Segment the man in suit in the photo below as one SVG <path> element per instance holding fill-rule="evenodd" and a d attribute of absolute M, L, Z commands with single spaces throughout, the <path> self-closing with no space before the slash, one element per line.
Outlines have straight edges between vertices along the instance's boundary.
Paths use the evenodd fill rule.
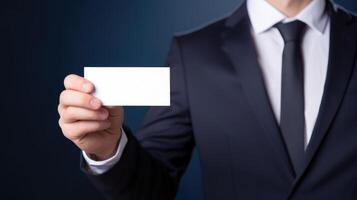
<path fill-rule="evenodd" d="M 202 167 L 205 199 L 302 199 L 306 200 L 327 199 L 357 200 L 357 69 L 357 17 L 328 0 L 246 0 L 233 14 L 198 30 L 174 37 L 168 59 L 172 74 L 171 107 L 153 107 L 149 109 L 141 129 L 135 136 L 123 124 L 123 111 L 121 107 L 103 107 L 98 99 L 90 95 L 94 88 L 90 82 L 76 75 L 69 75 L 64 81 L 66 89 L 60 96 L 59 112 L 61 117 L 59 122 L 65 136 L 73 141 L 83 152 L 81 167 L 95 185 L 110 199 L 173 199 L 181 177 L 189 161 L 194 147 L 198 149 Z"/>

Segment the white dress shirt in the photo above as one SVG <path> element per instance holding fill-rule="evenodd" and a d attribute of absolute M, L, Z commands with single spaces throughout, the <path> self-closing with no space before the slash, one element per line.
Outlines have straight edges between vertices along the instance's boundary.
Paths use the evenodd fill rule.
<path fill-rule="evenodd" d="M 106 160 L 100 161 L 96 161 L 92 159 L 83 151 L 82 152 L 83 156 L 86 161 L 88 165 L 88 169 L 92 174 L 97 175 L 102 174 L 112 168 L 120 159 L 122 152 L 123 152 L 128 140 L 124 130 L 122 130 L 122 135 L 119 142 L 117 150 L 114 156 Z"/>
<path fill-rule="evenodd" d="M 275 115 L 278 122 L 280 122 L 281 86 L 282 60 L 282 54 L 284 46 L 284 41 L 277 28 L 273 27 L 276 23 L 281 22 L 285 23 L 290 21 L 299 20 L 308 25 L 302 41 L 302 51 L 304 66 L 304 75 L 305 127 L 305 148 L 310 140 L 317 117 L 322 97 L 327 71 L 329 49 L 330 29 L 330 20 L 325 8 L 326 6 L 326 0 L 314 0 L 296 16 L 292 18 L 288 18 L 267 2 L 262 0 L 247 0 L 247 7 L 252 26 L 252 33 L 258 53 L 258 61 L 261 67 L 267 92 Z"/>
<path fill-rule="evenodd" d="M 251 32 L 254 40 L 258 55 L 258 61 L 261 67 L 265 83 L 266 88 L 276 119 L 280 123 L 281 82 L 282 62 L 282 54 L 284 46 L 284 41 L 278 30 L 273 26 L 279 22 L 285 23 L 296 20 L 300 20 L 306 24 L 307 28 L 302 40 L 302 52 L 304 63 L 304 87 L 305 109 L 305 148 L 310 140 L 317 117 L 322 97 L 327 71 L 329 49 L 330 27 L 330 19 L 326 11 L 326 0 L 314 0 L 307 6 L 295 17 L 289 18 L 282 13 L 270 4 L 264 0 L 247 0 L 247 8 L 251 23 Z M 116 153 L 112 158 L 102 161 L 95 161 L 91 159 L 83 151 L 83 155 L 88 164 L 89 170 L 94 174 L 101 174 L 107 171 L 117 163 L 120 159 L 121 154 L 127 142 L 127 138 L 123 130 L 123 134 Z"/>

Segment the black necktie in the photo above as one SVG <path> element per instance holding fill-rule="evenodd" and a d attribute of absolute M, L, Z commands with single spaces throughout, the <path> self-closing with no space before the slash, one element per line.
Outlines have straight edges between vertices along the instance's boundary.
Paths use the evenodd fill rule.
<path fill-rule="evenodd" d="M 303 35 L 305 27 L 304 23 L 300 21 L 295 21 L 288 23 L 280 23 L 276 25 L 283 38 L 285 43 L 283 52 L 282 65 L 282 75 L 281 98 L 281 111 L 280 126 L 285 143 L 287 148 L 296 174 L 298 174 L 302 168 L 305 159 L 304 140 L 305 125 L 304 108 L 304 94 L 303 61 L 301 49 L 301 39 Z"/>

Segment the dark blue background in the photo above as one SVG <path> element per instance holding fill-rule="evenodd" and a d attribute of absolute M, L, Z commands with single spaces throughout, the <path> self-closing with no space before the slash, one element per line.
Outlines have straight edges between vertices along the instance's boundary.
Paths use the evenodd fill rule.
<path fill-rule="evenodd" d="M 240 4 L 240 0 L 182 0 L 178 1 L 168 0 L 109 0 L 105 1 L 91 0 L 60 0 L 56 1 L 24 0 L 3 1 L 0 6 L 1 86 L 1 102 L 2 110 L 0 150 L 0 199 L 98 199 L 102 198 L 79 170 L 79 150 L 62 136 L 57 123 L 58 119 L 57 108 L 59 92 L 63 89 L 62 82 L 66 74 L 73 73 L 82 74 L 83 66 L 162 66 L 166 56 L 170 39 L 173 33 L 193 28 L 228 14 Z M 177 199 L 202 199 L 202 190 L 198 157 L 196 152 L 183 179 Z M 135 131 L 139 127 L 146 107 L 126 107 L 126 123 Z M 357 2 L 353 0 L 336 0 L 350 10 L 357 11 Z"/>

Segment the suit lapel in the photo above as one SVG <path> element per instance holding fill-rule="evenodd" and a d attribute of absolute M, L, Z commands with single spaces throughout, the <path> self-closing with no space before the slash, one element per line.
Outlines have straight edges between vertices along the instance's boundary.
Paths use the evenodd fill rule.
<path fill-rule="evenodd" d="M 328 10 L 331 17 L 331 26 L 328 70 L 325 85 L 324 92 L 320 107 L 318 116 L 311 139 L 308 146 L 306 154 L 308 155 L 304 169 L 295 181 L 295 186 L 299 182 L 307 168 L 316 154 L 323 140 L 328 132 L 328 130 L 338 110 L 343 98 L 349 82 L 353 67 L 353 63 L 355 59 L 356 45 L 356 30 L 352 29 L 350 25 L 350 17 L 337 8 L 336 9 L 330 1 L 328 5 L 329 6 Z"/>
<path fill-rule="evenodd" d="M 235 68 L 244 92 L 252 110 L 259 122 L 263 126 L 262 132 L 271 144 L 272 147 L 276 152 L 277 157 L 275 157 L 284 167 L 282 168 L 289 178 L 293 181 L 293 169 L 289 159 L 288 154 L 281 136 L 279 127 L 272 109 L 266 90 L 261 70 L 258 63 L 256 51 L 253 39 L 250 30 L 250 21 L 247 12 L 245 2 L 231 17 L 227 19 L 227 30 L 222 35 L 222 48 Z"/>

